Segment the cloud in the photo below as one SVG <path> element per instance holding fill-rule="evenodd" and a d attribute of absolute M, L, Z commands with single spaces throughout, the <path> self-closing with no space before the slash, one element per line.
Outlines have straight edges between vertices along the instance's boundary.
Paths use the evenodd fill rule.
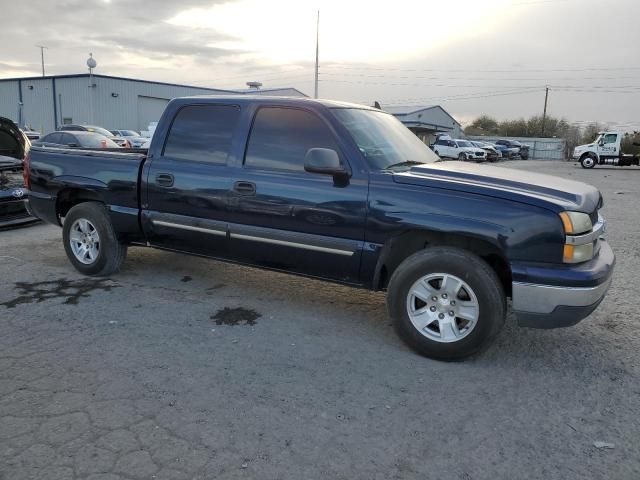
<path fill-rule="evenodd" d="M 91 51 L 98 62 L 97 73 L 224 88 L 241 88 L 247 80 L 263 81 L 265 87 L 293 86 L 308 93 L 313 91 L 313 61 L 315 49 L 315 14 L 318 3 L 321 9 L 320 93 L 323 97 L 371 104 L 375 99 L 384 103 L 439 104 L 464 120 L 486 113 L 501 118 L 516 118 L 541 113 L 546 85 L 551 86 L 548 113 L 574 120 L 597 120 L 607 123 L 623 121 L 639 124 L 640 82 L 636 36 L 640 5 L 636 0 L 616 0 L 614 9 L 604 9 L 601 0 L 524 1 L 520 0 L 450 0 L 444 4 L 420 1 L 376 2 L 360 0 L 152 0 L 30 0 L 2 2 L 3 26 L 0 48 L 0 77 L 40 75 L 40 53 L 35 44 L 48 45 L 45 55 L 48 75 L 86 72 L 85 61 Z M 615 27 L 600 35 L 606 14 L 615 11 Z M 482 10 L 461 28 L 459 18 L 473 14 L 465 5 Z M 537 88 L 510 95 L 492 95 L 532 86 Z"/>
<path fill-rule="evenodd" d="M 89 1 L 85 0 L 34 0 L 27 2 L 12 2 L 3 7 L 3 19 L 14 18 L 22 21 L 3 23 L 3 37 L 13 39 L 0 45 L 0 56 L 4 61 L 0 66 L 0 75 L 6 77 L 18 71 L 38 74 L 40 70 L 39 53 L 34 44 L 46 45 L 45 55 L 48 74 L 78 73 L 85 70 L 84 62 L 90 51 L 98 61 L 99 69 L 108 74 L 138 74 L 145 66 L 145 56 L 149 57 L 149 66 L 157 70 L 158 65 L 152 65 L 154 61 L 165 60 L 167 71 L 191 67 L 195 64 L 206 65 L 225 56 L 243 54 L 243 50 L 221 47 L 216 45 L 235 40 L 227 34 L 218 33 L 210 29 L 198 29 L 167 24 L 166 20 L 185 8 L 192 8 L 214 4 L 211 0 L 187 0 L 179 2 L 163 0 L 146 1 L 136 0 Z M 126 60 L 133 55 L 137 60 L 137 70 Z"/>

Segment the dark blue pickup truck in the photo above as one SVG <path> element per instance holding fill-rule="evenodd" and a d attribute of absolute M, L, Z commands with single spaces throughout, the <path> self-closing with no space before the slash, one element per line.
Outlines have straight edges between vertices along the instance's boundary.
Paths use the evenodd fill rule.
<path fill-rule="evenodd" d="M 87 275 L 111 275 L 121 267 L 129 245 L 148 246 L 314 277 L 387 292 L 389 312 L 401 337 L 415 350 L 432 358 L 455 359 L 471 355 L 489 344 L 504 324 L 508 297 L 521 325 L 545 328 L 573 325 L 588 315 L 600 304 L 610 284 L 615 258 L 603 235 L 602 196 L 590 185 L 538 174 L 460 162 L 443 162 L 396 119 L 383 111 L 353 104 L 305 99 L 224 96 L 175 99 L 166 107 L 147 153 L 32 148 L 25 163 L 31 209 L 38 218 L 63 226 L 63 243 L 73 267 Z"/>

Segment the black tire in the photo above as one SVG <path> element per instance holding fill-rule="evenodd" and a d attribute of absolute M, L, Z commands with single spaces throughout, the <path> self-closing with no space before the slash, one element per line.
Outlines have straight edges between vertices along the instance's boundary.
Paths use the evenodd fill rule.
<path fill-rule="evenodd" d="M 591 169 L 595 167 L 596 163 L 596 158 L 591 154 L 584 154 L 580 159 L 580 163 L 582 167 L 583 168 L 587 169 Z"/>
<path fill-rule="evenodd" d="M 83 202 L 70 209 L 64 220 L 63 229 L 63 242 L 66 253 L 73 266 L 82 274 L 90 276 L 108 276 L 118 271 L 121 267 L 126 258 L 127 246 L 119 242 L 105 206 L 98 202 Z M 92 263 L 82 263 L 73 252 L 70 241 L 71 229 L 74 223 L 80 219 L 86 219 L 96 228 L 99 238 L 99 247 L 97 256 Z"/>
<path fill-rule="evenodd" d="M 460 153 L 458 156 L 458 160 L 461 161 L 465 161 L 467 160 L 467 156 L 463 153 Z"/>
<path fill-rule="evenodd" d="M 501 282 L 492 268 L 483 260 L 477 256 L 462 249 L 447 247 L 431 247 L 413 254 L 402 262 L 394 272 L 388 286 L 387 303 L 388 311 L 398 335 L 413 349 L 423 356 L 441 360 L 459 360 L 479 352 L 488 347 L 504 325 L 506 310 L 506 298 Z M 459 340 L 447 344 L 429 338 L 421 333 L 411 322 L 407 309 L 407 301 L 410 289 L 424 275 L 442 273 L 455 276 L 467 283 L 475 295 L 479 306 L 477 322 L 468 334 Z"/>

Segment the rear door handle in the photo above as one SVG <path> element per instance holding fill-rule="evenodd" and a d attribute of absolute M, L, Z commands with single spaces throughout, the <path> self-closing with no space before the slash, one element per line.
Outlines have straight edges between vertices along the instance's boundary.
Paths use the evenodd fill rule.
<path fill-rule="evenodd" d="M 254 183 L 245 181 L 239 181 L 235 182 L 233 187 L 234 191 L 242 195 L 256 195 L 256 187 Z"/>
<path fill-rule="evenodd" d="M 174 176 L 170 174 L 164 173 L 159 173 L 161 174 L 156 175 L 156 183 L 161 186 L 165 187 L 169 187 L 173 186 L 174 182 Z"/>

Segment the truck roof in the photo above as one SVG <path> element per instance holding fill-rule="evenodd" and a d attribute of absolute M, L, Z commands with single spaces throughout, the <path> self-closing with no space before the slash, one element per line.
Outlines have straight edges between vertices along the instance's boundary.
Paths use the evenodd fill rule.
<path fill-rule="evenodd" d="M 185 103 L 202 103 L 207 102 L 243 104 L 253 103 L 264 104 L 292 105 L 309 105 L 311 104 L 322 105 L 328 108 L 354 108 L 381 111 L 373 107 L 352 103 L 333 100 L 304 98 L 299 97 L 269 96 L 244 94 L 242 95 L 208 95 L 180 97 L 175 99 L 174 102 Z"/>

